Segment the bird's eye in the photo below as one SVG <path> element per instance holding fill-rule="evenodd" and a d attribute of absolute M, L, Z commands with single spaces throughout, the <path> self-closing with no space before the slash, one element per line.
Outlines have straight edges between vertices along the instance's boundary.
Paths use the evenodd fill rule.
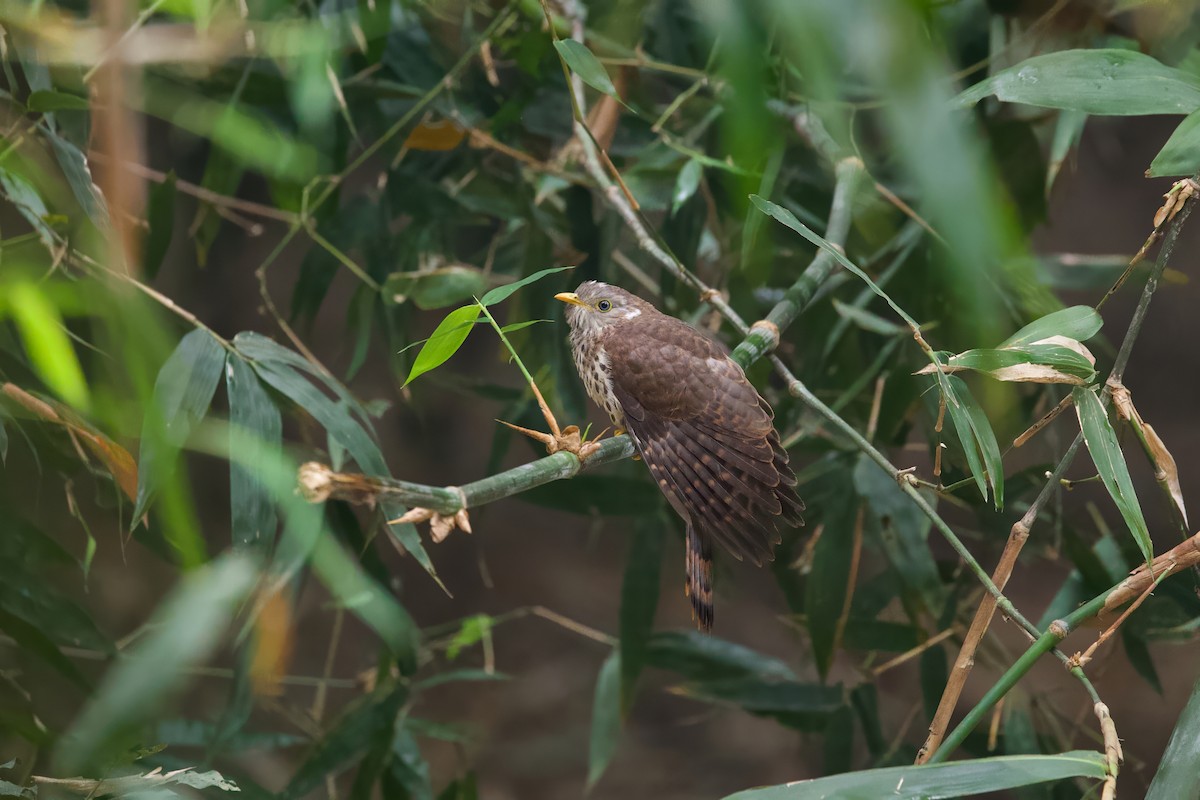
<path fill-rule="evenodd" d="M 612 307 L 612 302 L 606 299 L 601 299 L 597 304 L 597 309 L 602 312 L 608 312 Z"/>

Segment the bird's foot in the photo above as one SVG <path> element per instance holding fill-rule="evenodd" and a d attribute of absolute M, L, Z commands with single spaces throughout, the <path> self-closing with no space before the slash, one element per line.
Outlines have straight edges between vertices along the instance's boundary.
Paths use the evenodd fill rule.
<path fill-rule="evenodd" d="M 496 420 L 502 424 L 537 441 L 542 442 L 546 447 L 548 454 L 553 454 L 564 451 L 574 453 L 582 462 L 600 448 L 599 440 L 584 441 L 577 425 L 570 425 L 565 428 L 559 429 L 556 423 L 551 426 L 553 432 L 547 433 L 523 427 L 501 420 Z"/>
<path fill-rule="evenodd" d="M 549 434 L 515 425 L 501 420 L 496 420 L 504 425 L 544 444 L 549 455 L 564 451 L 573 453 L 582 461 L 594 453 L 600 446 L 598 440 L 584 441 L 578 426 L 570 425 L 561 429 L 535 382 L 530 381 L 530 387 L 549 429 Z"/>

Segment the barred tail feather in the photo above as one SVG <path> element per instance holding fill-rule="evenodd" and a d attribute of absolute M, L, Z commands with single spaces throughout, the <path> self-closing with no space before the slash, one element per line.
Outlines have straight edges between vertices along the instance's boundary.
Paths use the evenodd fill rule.
<path fill-rule="evenodd" d="M 693 523 L 688 522 L 686 533 L 686 593 L 691 602 L 693 610 L 693 618 L 699 630 L 705 633 L 711 633 L 714 615 L 712 584 L 712 574 L 713 568 L 711 544 L 702 537 Z"/>

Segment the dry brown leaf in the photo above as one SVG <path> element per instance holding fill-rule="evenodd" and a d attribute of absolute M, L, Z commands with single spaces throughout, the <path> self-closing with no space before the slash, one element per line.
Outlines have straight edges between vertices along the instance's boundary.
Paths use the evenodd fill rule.
<path fill-rule="evenodd" d="M 436 151 L 446 151 L 455 149 L 461 144 L 466 135 L 466 131 L 455 122 L 451 120 L 442 120 L 437 122 L 425 121 L 415 127 L 404 142 L 404 148 L 411 150 Z"/>
<path fill-rule="evenodd" d="M 1143 425 L 1147 441 L 1156 470 L 1156 479 L 1166 482 L 1169 492 L 1179 511 L 1185 525 L 1187 525 L 1187 515 L 1178 475 L 1178 470 L 1175 460 L 1163 441 L 1149 423 Z"/>
<path fill-rule="evenodd" d="M 138 481 L 138 469 L 135 459 L 126 449 L 75 417 L 69 410 L 53 401 L 47 401 L 33 395 L 12 383 L 5 383 L 0 388 L 3 393 L 31 414 L 45 421 L 62 425 L 81 439 L 87 447 L 103 464 L 106 470 L 112 475 L 123 492 L 132 500 L 136 501 Z"/>
<path fill-rule="evenodd" d="M 260 597 L 258 612 L 254 622 L 253 652 L 249 672 L 254 694 L 261 696 L 277 696 L 282 693 L 282 679 L 290 662 L 294 643 L 294 628 L 292 611 L 289 601 L 283 596 L 281 584 L 263 591 Z"/>

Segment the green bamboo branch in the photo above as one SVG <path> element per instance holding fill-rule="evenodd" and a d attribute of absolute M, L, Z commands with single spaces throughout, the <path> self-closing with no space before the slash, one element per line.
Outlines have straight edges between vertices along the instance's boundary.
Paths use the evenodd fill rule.
<path fill-rule="evenodd" d="M 817 254 L 781 300 L 773 307 L 764 320 L 754 323 L 745 339 L 733 350 L 732 358 L 744 367 L 756 361 L 778 345 L 782 332 L 803 312 L 819 289 L 838 265 L 833 255 L 828 250 L 818 249 Z M 848 235 L 852 217 L 853 202 L 859 179 L 864 173 L 863 161 L 852 155 L 839 161 L 835 166 L 836 182 L 825 237 L 828 241 L 843 249 Z"/>
<path fill-rule="evenodd" d="M 430 486 L 384 477 L 336 473 L 321 464 L 310 463 L 301 467 L 299 478 L 301 490 L 312 503 L 338 499 L 358 504 L 376 503 L 381 500 L 396 500 L 410 507 L 427 509 L 442 515 L 449 515 L 512 496 L 554 481 L 572 478 L 582 471 L 630 457 L 634 454 L 633 443 L 628 435 L 603 439 L 595 451 L 582 461 L 571 452 L 563 451 L 462 486 Z"/>

